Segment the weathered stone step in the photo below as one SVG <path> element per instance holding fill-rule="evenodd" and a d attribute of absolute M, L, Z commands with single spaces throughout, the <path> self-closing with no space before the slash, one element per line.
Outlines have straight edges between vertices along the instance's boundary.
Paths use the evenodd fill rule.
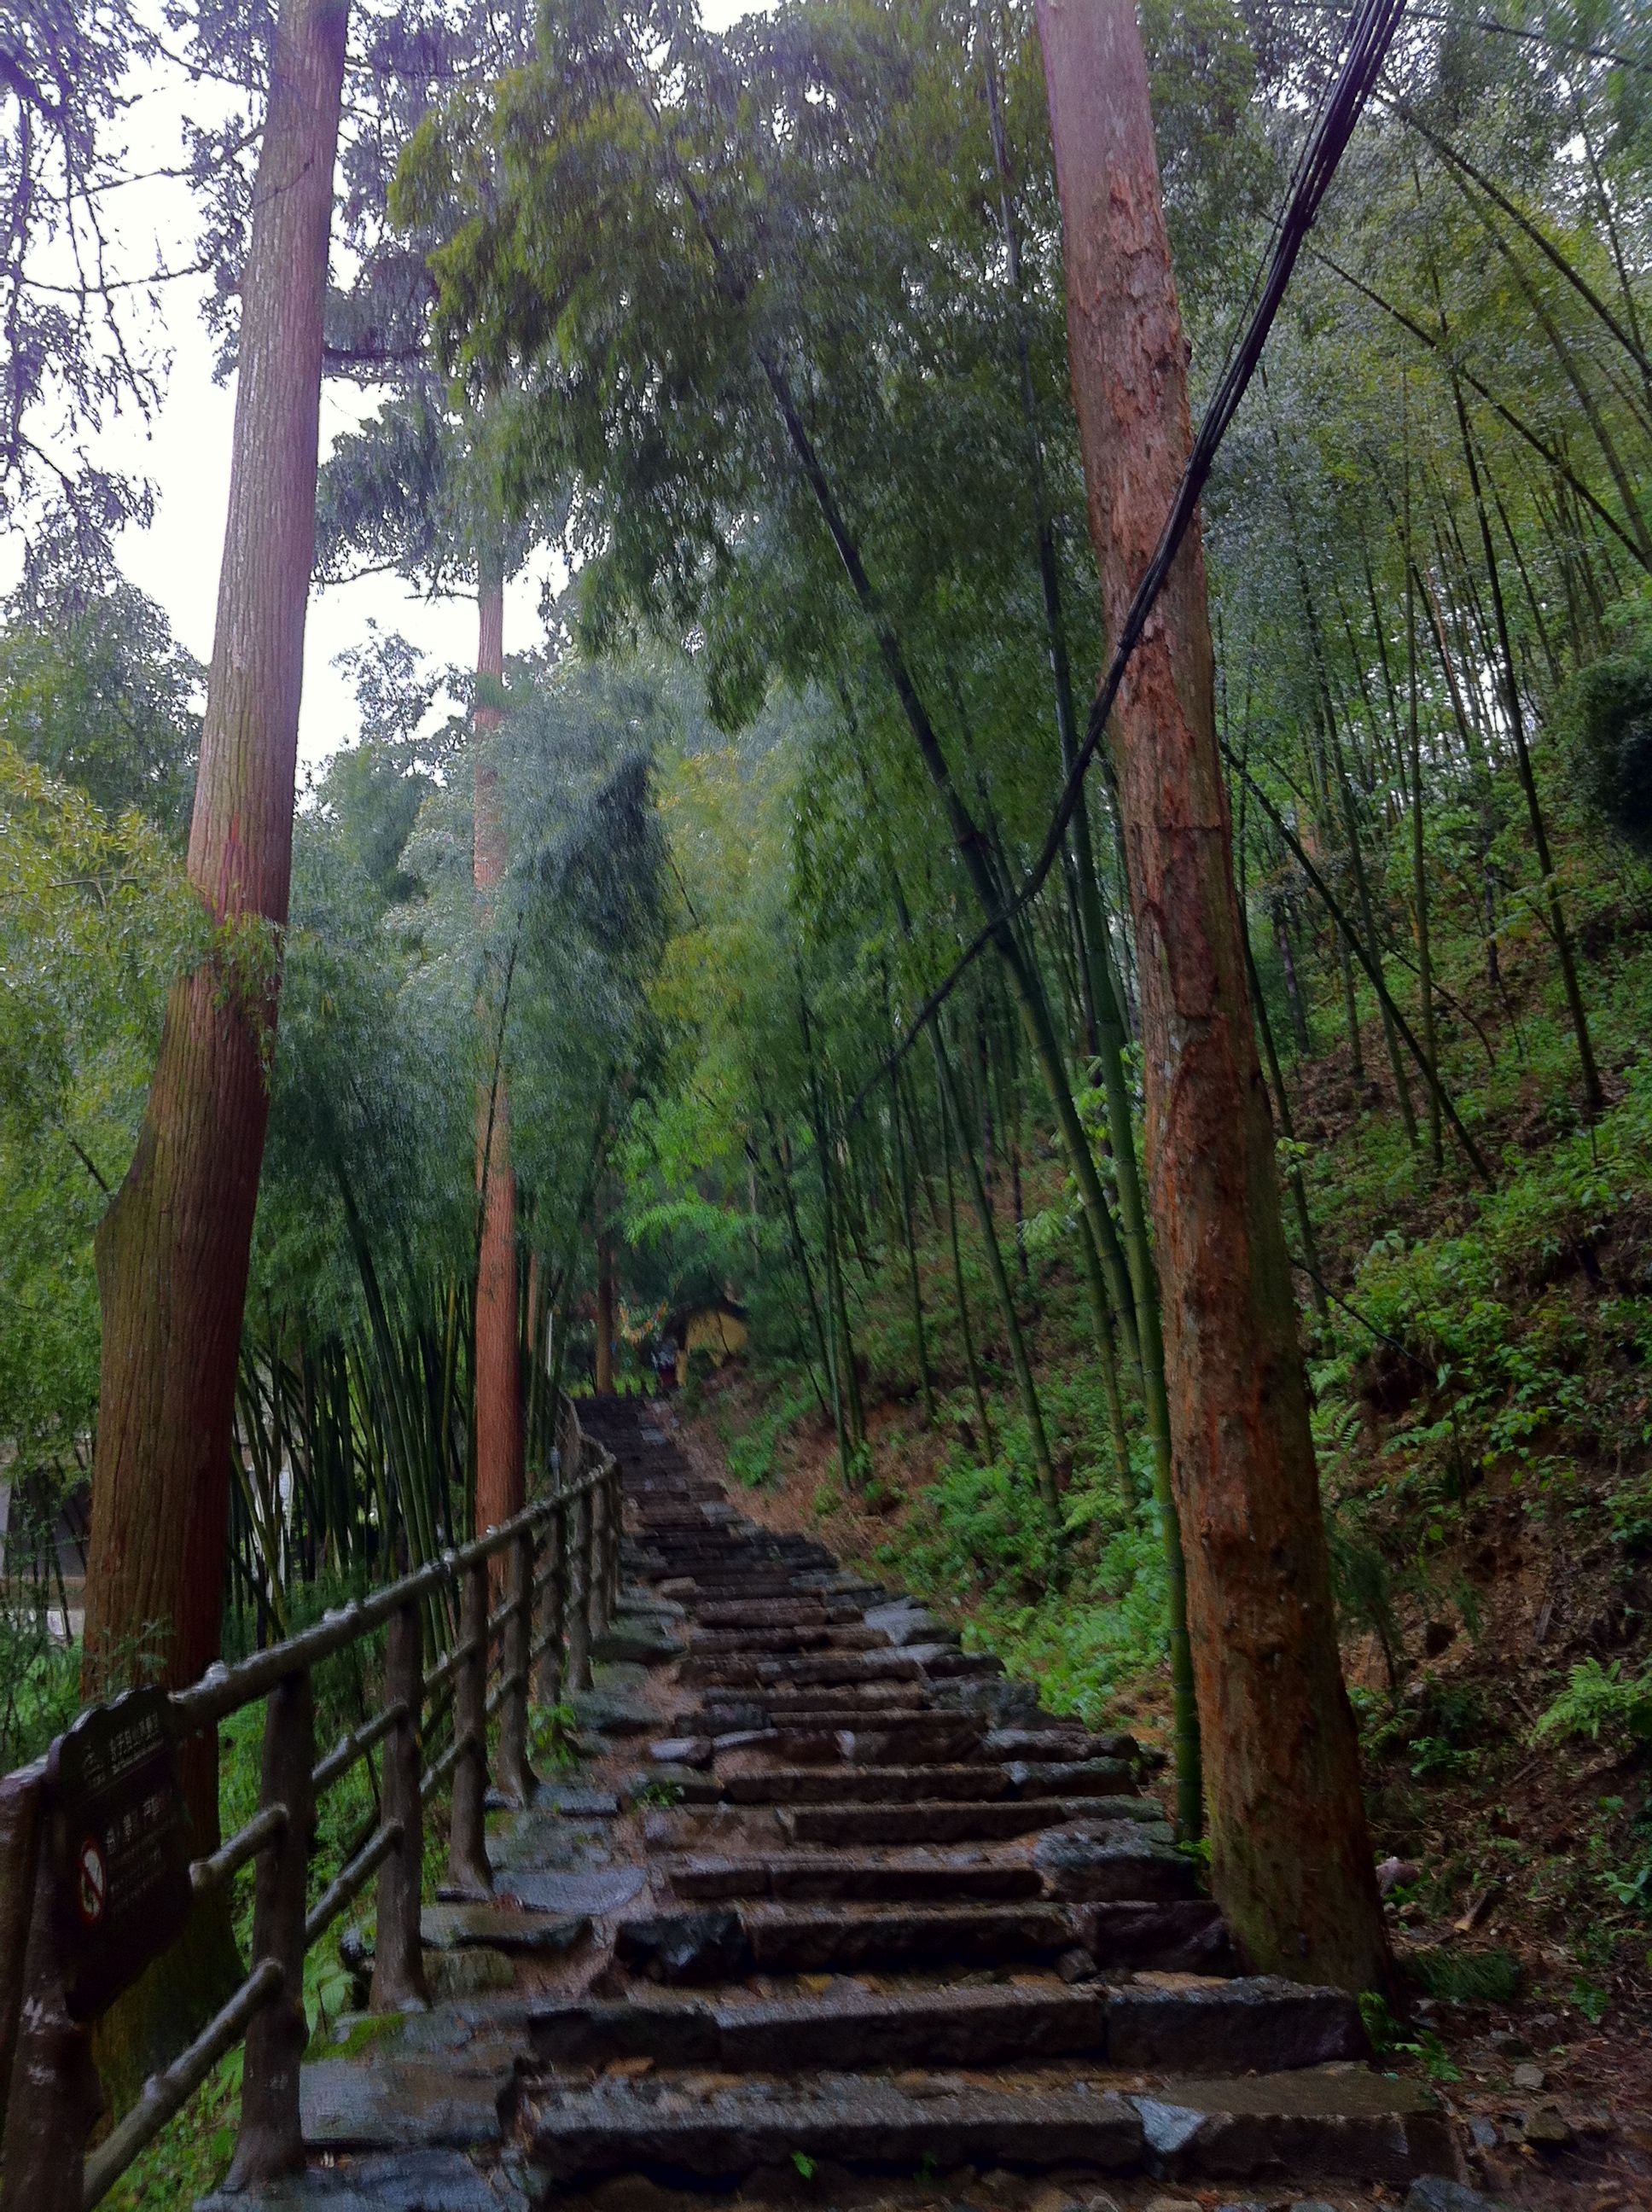
<path fill-rule="evenodd" d="M 688 1632 L 688 1650 L 695 1656 L 745 1653 L 758 1654 L 802 1653 L 835 1649 L 845 1650 L 890 1649 L 890 1638 L 882 1630 L 868 1627 L 861 1621 L 828 1622 L 823 1620 L 792 1624 L 766 1623 L 747 1627 L 704 1627 L 695 1623 Z"/>
<path fill-rule="evenodd" d="M 1136 1819 L 1163 1826 L 1163 1841 L 1171 1834 L 1154 1800 L 1114 1796 L 1098 1799 L 1048 1799 L 963 1802 L 921 1799 L 908 1802 L 822 1803 L 782 1808 L 776 1817 L 797 1844 L 850 1849 L 872 1845 L 937 1845 L 1003 1840 L 1054 1827 L 1079 1816 Z"/>
<path fill-rule="evenodd" d="M 789 1699 L 733 1703 L 724 1706 L 709 1706 L 702 1700 L 699 1709 L 700 1731 L 714 1740 L 759 1731 L 805 1730 L 825 1735 L 870 1727 L 881 1730 L 937 1721 L 953 1727 L 967 1717 L 920 1704 L 921 1690 L 911 1689 L 896 1702 L 837 1697 L 821 1705 Z M 975 1723 L 976 1736 L 981 1735 L 981 1723 Z"/>
<path fill-rule="evenodd" d="M 964 1802 L 1011 1796 L 1025 1799 L 1109 1797 L 1128 1791 L 1133 1777 L 1121 1762 L 1098 1760 L 1070 1765 L 1036 1766 L 1018 1761 L 1002 1765 L 980 1761 L 956 1765 L 882 1765 L 817 1764 L 728 1774 L 726 1791 L 732 1803 L 814 1804 L 927 1799 Z"/>
<path fill-rule="evenodd" d="M 911 1767 L 859 1767 L 841 1765 L 773 1770 L 728 1776 L 726 1787 L 729 1802 L 738 1804 L 845 1804 L 857 1802 L 916 1801 L 938 1796 L 954 1801 L 989 1800 L 1009 1795 L 1011 1785 L 1007 1770 L 982 1764 Z"/>
<path fill-rule="evenodd" d="M 1084 1829 L 1060 1826 L 1041 1836 L 1032 1853 L 1032 1863 L 1042 1871 L 1050 1896 L 1072 1903 L 1110 1900 L 1169 1900 L 1195 1897 L 1200 1885 L 1193 1861 L 1168 1841 L 1157 1841 L 1135 1824 L 1087 1824 Z"/>
<path fill-rule="evenodd" d="M 799 1686 L 793 1683 L 762 1685 L 722 1691 L 713 1688 L 700 1698 L 695 1709 L 713 1733 L 726 1732 L 712 1725 L 714 1717 L 726 1713 L 759 1714 L 763 1725 L 781 1725 L 799 1716 L 842 1715 L 842 1721 L 821 1722 L 821 1725 L 855 1725 L 872 1713 L 961 1710 L 940 1705 L 932 1686 L 922 1682 L 873 1680 L 845 1686 Z"/>
<path fill-rule="evenodd" d="M 513 2089 L 517 2053 L 525 2040 L 528 2006 L 521 1998 L 481 1997 L 436 2007 L 423 2014 L 392 2014 L 349 2024 L 350 2056 L 330 2056 L 301 2067 L 301 2118 L 306 2146 L 325 2153 L 387 2151 L 421 2147 L 486 2148 L 501 2141 L 501 2107 Z"/>
<path fill-rule="evenodd" d="M 845 1851 L 816 1851 L 751 1856 L 694 1856 L 656 1861 L 655 1869 L 683 1898 L 705 1901 L 771 1897 L 779 1899 L 1016 1899 L 1042 1896 L 1044 1879 L 1030 1860 L 993 1859 L 978 1852 L 941 1856 L 908 1852 L 877 1856 Z"/>
<path fill-rule="evenodd" d="M 921 1662 L 883 1643 L 878 1649 L 767 1656 L 751 1650 L 689 1653 L 682 1662 L 679 1678 L 685 1687 L 754 1688 L 787 1682 L 803 1686 L 825 1686 L 876 1680 L 920 1681 L 924 1677 Z"/>
<path fill-rule="evenodd" d="M 560 2067 L 599 2064 L 616 2058 L 650 2058 L 665 2065 L 706 2065 L 733 2071 L 789 2071 L 827 2064 L 838 2070 L 892 2065 L 972 2065 L 1099 2053 L 1105 2027 L 1104 1999 L 1097 1985 L 1070 1989 L 1049 1975 L 1033 1984 L 879 1991 L 838 1977 L 820 1996 L 715 1999 L 648 1990 L 618 2001 L 547 2004 L 529 2015 L 532 2048 L 543 2063 Z"/>
<path fill-rule="evenodd" d="M 744 1595 L 783 1597 L 793 1589 L 793 1573 L 784 1567 L 756 1569 L 709 1577 L 692 1567 L 670 1563 L 654 1578 L 661 1583 L 690 1583 L 693 1586 L 692 1594 L 686 1600 L 692 1612 L 700 1599 L 717 1601 Z"/>
<path fill-rule="evenodd" d="M 1099 2079 L 1048 2086 L 1038 2079 L 907 2070 L 893 2080 L 854 2074 L 820 2074 L 802 2081 L 735 2082 L 689 2073 L 640 2081 L 610 2076 L 586 2089 L 547 2087 L 529 2094 L 535 2157 L 554 2184 L 569 2185 L 637 2167 L 653 2175 L 734 2182 L 760 2166 L 788 2167 L 794 2155 L 887 2171 L 1004 2165 L 1033 2170 L 1072 2166 L 1177 2180 L 1306 2174 L 1402 2187 L 1423 2173 L 1454 2173 L 1457 2160 L 1447 2120 L 1426 2087 L 1356 2069 L 1334 2069 L 1217 2081 L 1175 2081 L 1130 2095 Z"/>
<path fill-rule="evenodd" d="M 821 1972 L 951 1964 L 969 1968 L 1034 1963 L 1073 1948 L 1073 1923 L 1070 1909 L 1042 1903 L 881 1904 L 838 1900 L 828 1905 L 750 1903 L 708 1906 L 621 1919 L 616 1929 L 615 1957 L 619 1965 L 653 1982 L 675 1986 L 738 1981 L 750 1972 Z"/>
<path fill-rule="evenodd" d="M 1068 1987 L 1052 1975 L 1025 1972 L 1012 1982 L 940 1987 L 877 1988 L 851 1976 L 829 1976 L 816 1993 L 755 1997 L 739 1990 L 713 1997 L 641 1987 L 623 1999 L 545 2002 L 529 2011 L 532 2051 L 547 2066 L 569 2068 L 644 2057 L 663 2064 L 777 2073 L 825 2065 L 839 2071 L 888 2066 L 985 2065 L 1086 2056 L 1115 2071 L 1224 2075 L 1248 2069 L 1266 2073 L 1364 2061 L 1370 2052 L 1356 2002 L 1343 1993 L 1260 1978 L 1210 1983 L 1181 1978 Z"/>
<path fill-rule="evenodd" d="M 695 1604 L 692 1616 L 702 1627 L 758 1627 L 774 1621 L 803 1623 L 812 1620 L 858 1620 L 864 1618 L 863 1609 L 854 1601 L 801 1592 L 784 1600 L 719 1601 Z"/>
<path fill-rule="evenodd" d="M 740 1915 L 758 1970 L 774 1972 L 837 1972 L 935 1962 L 960 1963 L 970 1967 L 1015 1964 L 1053 1956 L 1073 1945 L 1072 1920 L 1065 1908 L 1043 1903 L 880 1904 L 841 1901 L 828 1906 L 756 1903 L 741 1907 Z"/>
<path fill-rule="evenodd" d="M 1217 1905 L 1204 1898 L 1154 1901 L 1118 1900 L 1068 1907 L 1076 1940 L 1100 1970 L 1186 1973 L 1228 1978 L 1236 1976 L 1241 1969 L 1230 1934 Z"/>
<path fill-rule="evenodd" d="M 968 1717 L 945 1714 L 914 1715 L 901 1718 L 862 1713 L 853 1727 L 835 1727 L 811 1715 L 791 1725 L 770 1726 L 720 1734 L 712 1740 L 721 1771 L 726 1762 L 737 1759 L 747 1765 L 760 1754 L 787 1765 L 811 1765 L 837 1762 L 857 1766 L 950 1765 L 973 1761 L 981 1742 L 981 1727 Z"/>
<path fill-rule="evenodd" d="M 965 1653 L 948 1644 L 802 1653 L 793 1657 L 720 1654 L 687 1656 L 681 1663 L 680 1679 L 685 1687 L 753 1687 L 787 1681 L 803 1686 L 823 1686 L 883 1680 L 909 1682 L 961 1676 L 979 1676 L 1001 1673 L 1001 1663 L 993 1655 Z"/>
<path fill-rule="evenodd" d="M 1139 2169 L 1145 2138 L 1141 2118 L 1122 2098 L 1112 2094 L 995 2093 L 960 2081 L 950 2088 L 905 2086 L 865 2075 L 819 2074 L 795 2081 L 715 2086 L 695 2081 L 603 2080 L 586 2091 L 547 2089 L 525 2100 L 533 2120 L 533 2156 L 554 2184 L 568 2185 L 636 2167 L 654 2175 L 734 2182 L 758 2166 L 790 2166 L 795 2155 L 908 2172 L 922 2166 L 1084 2164 L 1112 2173 Z"/>

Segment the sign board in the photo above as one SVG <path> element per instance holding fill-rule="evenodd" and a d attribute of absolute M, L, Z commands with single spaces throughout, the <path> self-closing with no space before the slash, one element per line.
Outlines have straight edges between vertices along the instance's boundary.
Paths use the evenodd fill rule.
<path fill-rule="evenodd" d="M 71 2017 L 87 2021 L 102 2010 L 179 1937 L 191 1908 L 186 1819 L 164 1690 L 145 1687 L 84 1711 L 52 1748 L 46 1770 L 55 1866 L 58 1937 L 65 2000 Z"/>

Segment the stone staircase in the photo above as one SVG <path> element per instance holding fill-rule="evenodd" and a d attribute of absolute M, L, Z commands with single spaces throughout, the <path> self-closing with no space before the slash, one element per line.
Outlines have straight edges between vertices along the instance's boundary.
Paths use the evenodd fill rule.
<path fill-rule="evenodd" d="M 1054 2183 L 1077 2205 L 1145 2203 L 1166 2184 L 1335 2185 L 1345 2204 L 1461 2169 L 1447 2118 L 1427 2088 L 1373 2069 L 1357 2006 L 1345 1995 L 1248 1975 L 1155 1797 L 1135 1741 L 1054 1717 L 917 1605 L 841 1571 L 819 1544 L 756 1526 L 688 1463 L 647 1402 L 609 1401 L 581 1416 L 623 1464 L 628 1506 L 622 1609 L 598 1650 L 597 1689 L 575 1702 L 595 1765 L 496 1824 L 495 1901 L 429 1908 L 424 1931 L 439 2003 L 418 2020 L 341 2022 L 339 2053 L 305 2068 L 306 2141 L 331 2162 L 267 2201 L 449 2212 L 609 2193 L 617 2176 L 784 2202 L 1011 2204 Z"/>

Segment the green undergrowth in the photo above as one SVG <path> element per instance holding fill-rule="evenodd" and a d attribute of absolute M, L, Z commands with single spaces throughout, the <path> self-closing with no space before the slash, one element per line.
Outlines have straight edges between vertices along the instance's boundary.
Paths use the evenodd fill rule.
<path fill-rule="evenodd" d="M 1060 1526 L 1054 1526 L 1037 1492 L 1030 1427 L 1013 1389 L 988 1357 L 982 1365 L 993 1450 L 982 1449 L 973 1393 L 957 1387 L 939 1395 L 932 1436 L 911 1403 L 878 1431 L 854 1471 L 853 1504 L 884 1523 L 863 1564 L 960 1624 L 967 1647 L 997 1653 L 1011 1674 L 1036 1682 L 1049 1709 L 1099 1722 L 1120 1686 L 1164 1665 L 1165 1571 L 1147 1444 L 1138 1431 L 1128 1492 L 1121 1486 L 1094 1363 L 1078 1360 L 1040 1372 L 1040 1399 L 1049 1447 L 1062 1479 Z M 717 1422 L 729 1470 L 749 1485 L 783 1480 L 801 1432 L 820 1422 L 806 1380 L 796 1369 L 767 1369 L 755 1403 L 719 1401 Z M 864 1333 L 878 1368 L 899 1357 L 899 1322 L 867 1301 Z M 842 1495 L 834 1458 L 817 1502 L 825 1510 Z M 1062 1321 L 1063 1285 L 1042 1285 Z"/>

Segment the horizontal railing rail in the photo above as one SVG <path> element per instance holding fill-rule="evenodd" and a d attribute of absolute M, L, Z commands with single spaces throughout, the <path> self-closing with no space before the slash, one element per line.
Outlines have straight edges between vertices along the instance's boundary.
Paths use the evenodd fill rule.
<path fill-rule="evenodd" d="M 232 1996 L 93 2150 L 86 2148 L 102 2102 L 89 2049 L 97 2012 L 71 2007 L 64 1946 L 78 1879 L 53 1796 L 54 1755 L 0 1778 L 0 2085 L 7 2086 L 2 2212 L 89 2212 L 226 2056 L 245 2041 L 240 2126 L 230 2184 L 247 2187 L 302 2166 L 298 2064 L 308 2035 L 302 1990 L 305 1954 L 378 1877 L 371 2008 L 382 2013 L 427 2003 L 420 1931 L 426 1806 L 451 1779 L 448 1887 L 479 1898 L 493 1889 L 485 1839 L 489 1723 L 498 1720 L 495 1784 L 508 1802 L 526 1806 L 536 1786 L 528 1750 L 530 1691 L 548 1706 L 591 1685 L 591 1649 L 611 1622 L 619 1585 L 623 1504 L 616 1462 L 583 1433 L 566 1400 L 551 1489 L 510 1520 L 233 1666 L 221 1663 L 164 1699 L 164 1729 L 174 1746 L 260 1699 L 266 1703 L 259 1808 L 237 1832 L 187 1866 L 189 1893 L 198 1901 L 255 1863 L 252 1969 Z M 313 1681 L 315 1667 L 383 1628 L 387 1631 L 382 1705 L 318 1759 Z M 307 1898 L 317 1801 L 379 1746 L 384 1748 L 377 1819 L 311 1906 Z M 454 1639 L 424 1668 L 428 1601 L 457 1591 Z M 446 1721 L 452 1740 L 426 1765 L 426 1735 Z M 124 1699 L 102 1711 L 118 1723 Z"/>

